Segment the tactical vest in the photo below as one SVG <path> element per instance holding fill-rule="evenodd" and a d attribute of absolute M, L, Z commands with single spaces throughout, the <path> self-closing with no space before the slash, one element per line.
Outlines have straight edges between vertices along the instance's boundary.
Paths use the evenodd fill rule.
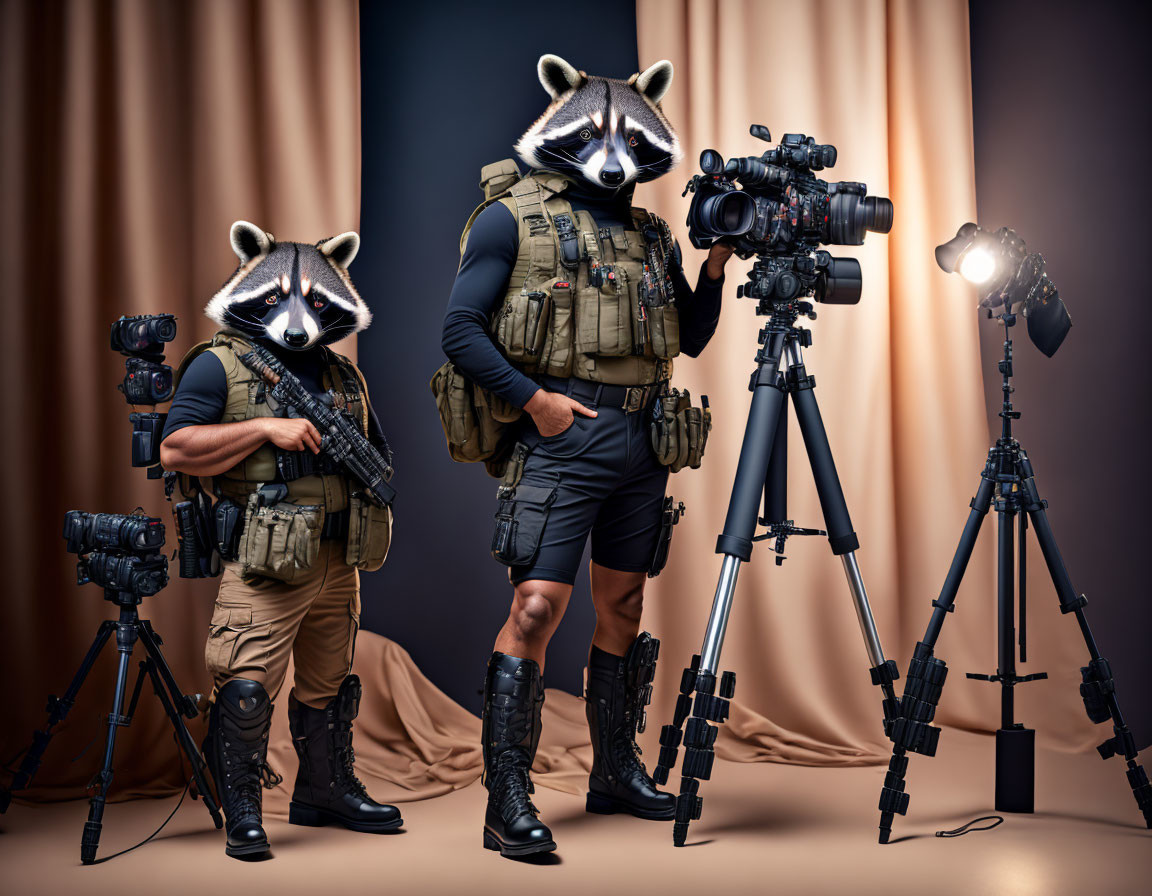
<path fill-rule="evenodd" d="M 632 229 L 618 226 L 599 228 L 589 211 L 575 211 L 561 193 L 572 181 L 554 172 L 534 171 L 521 179 L 514 163 L 507 160 L 487 166 L 480 175 L 488 202 L 499 201 L 516 217 L 519 235 L 519 249 L 504 299 L 491 322 L 491 334 L 508 359 L 524 373 L 576 378 L 618 385 L 645 385 L 668 380 L 680 348 L 678 315 L 668 268 L 673 262 L 672 238 L 664 222 L 644 209 L 632 208 Z M 483 206 L 470 219 L 461 240 L 462 253 L 471 224 Z"/>
<path fill-rule="evenodd" d="M 196 345 L 183 359 L 176 374 L 176 384 L 192 360 L 204 351 L 214 354 L 223 364 L 227 386 L 227 398 L 221 424 L 262 417 L 286 416 L 285 408 L 270 405 L 264 382 L 240 361 L 239 356 L 250 350 L 251 344 L 245 337 L 230 331 L 220 331 L 209 342 Z M 277 464 L 277 448 L 272 442 L 266 442 L 232 468 L 212 478 L 214 490 L 243 507 L 252 493 L 265 484 L 281 480 Z M 319 505 L 328 513 L 340 512 L 349 506 L 348 480 L 338 472 L 318 472 L 287 481 L 288 502 L 299 505 Z M 344 402 L 366 434 L 368 427 L 367 390 L 358 368 L 349 360 L 323 346 L 328 369 L 323 378 L 323 387 L 333 389 L 338 402 Z M 318 463 L 316 456 L 309 452 L 297 452 L 305 463 Z"/>

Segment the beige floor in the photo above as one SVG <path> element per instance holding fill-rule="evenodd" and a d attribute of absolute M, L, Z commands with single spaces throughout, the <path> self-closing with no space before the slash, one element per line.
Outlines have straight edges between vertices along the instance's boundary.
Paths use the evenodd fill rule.
<path fill-rule="evenodd" d="M 719 763 L 713 781 L 704 783 L 705 817 L 694 824 L 687 849 L 672 848 L 670 825 L 585 814 L 580 798 L 540 788 L 537 800 L 561 847 L 548 863 L 526 864 L 503 860 L 479 846 L 484 792 L 478 784 L 439 799 L 404 804 L 406 832 L 390 836 L 360 835 L 333 829 L 303 829 L 273 818 L 268 827 L 275 853 L 274 859 L 256 864 L 227 860 L 200 804 L 186 804 L 156 841 L 110 863 L 86 868 L 78 863 L 79 835 L 87 805 L 82 802 L 33 807 L 15 804 L 0 820 L 0 889 L 5 894 L 266 893 L 339 895 L 354 892 L 401 894 L 637 894 L 886 894 L 1018 894 L 1022 896 L 1145 894 L 1152 892 L 1152 832 L 1143 828 L 1118 760 L 1102 762 L 1096 756 L 1041 752 L 1038 762 L 1038 813 L 1033 816 L 1010 816 L 1000 828 L 947 841 L 933 837 L 935 829 L 951 828 L 990 810 L 992 739 L 948 730 L 936 759 L 914 758 L 910 779 L 912 815 L 898 822 L 894 843 L 884 848 L 875 844 L 875 804 L 882 768 L 818 769 L 770 764 Z M 108 808 L 102 854 L 107 854 L 149 833 L 175 803 L 169 800 L 115 804 Z"/>

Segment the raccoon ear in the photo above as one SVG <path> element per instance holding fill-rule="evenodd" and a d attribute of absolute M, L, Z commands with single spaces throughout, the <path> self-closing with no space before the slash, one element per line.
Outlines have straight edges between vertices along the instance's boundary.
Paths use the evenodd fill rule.
<path fill-rule="evenodd" d="M 538 60 L 538 77 L 543 87 L 553 99 L 557 99 L 562 95 L 570 90 L 580 86 L 585 80 L 585 76 L 564 59 L 551 54 L 545 54 Z"/>
<path fill-rule="evenodd" d="M 230 240 L 232 248 L 243 265 L 256 257 L 268 254 L 274 246 L 274 237 L 250 222 L 241 220 L 233 223 L 230 232 Z"/>
<path fill-rule="evenodd" d="M 658 104 L 667 92 L 671 84 L 674 70 L 671 62 L 667 60 L 661 60 L 638 75 L 634 83 L 637 90 L 654 104 Z"/>
<path fill-rule="evenodd" d="M 317 248 L 336 265 L 347 270 L 357 254 L 360 246 L 360 239 L 357 233 L 349 231 L 323 241 L 317 244 Z"/>

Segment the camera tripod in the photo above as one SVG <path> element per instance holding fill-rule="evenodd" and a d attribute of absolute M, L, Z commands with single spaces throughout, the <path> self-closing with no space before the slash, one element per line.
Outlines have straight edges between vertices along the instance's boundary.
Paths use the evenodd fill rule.
<path fill-rule="evenodd" d="M 136 593 L 105 588 L 105 598 L 119 606 L 119 619 L 102 621 L 94 640 L 63 697 L 49 696 L 47 724 L 36 733 L 8 789 L 0 789 L 0 812 L 6 811 L 13 793 L 28 787 L 39 768 L 43 754 L 53 735 L 53 728 L 65 719 L 100 652 L 115 632 L 116 649 L 119 654 L 112 710 L 108 716 L 106 742 L 102 767 L 89 785 L 93 792 L 81 842 L 81 862 L 86 865 L 94 863 L 98 849 L 105 803 L 113 776 L 113 758 L 117 729 L 131 724 L 147 676 L 172 725 L 178 745 L 189 760 L 197 789 L 217 829 L 222 828 L 222 819 L 205 776 L 206 765 L 181 716 L 195 718 L 198 713 L 195 700 L 182 693 L 160 650 L 161 639 L 149 621 L 139 618 L 138 607 L 141 597 Z M 126 709 L 125 704 L 130 660 L 137 640 L 143 644 L 147 657 L 139 663 L 139 672 Z"/>
<path fill-rule="evenodd" d="M 911 660 L 897 719 L 886 729 L 895 746 L 878 803 L 881 814 L 879 842 L 888 843 L 895 814 L 906 815 L 909 800 L 904 779 L 911 752 L 934 756 L 941 729 L 928 724 L 933 720 L 948 670 L 945 663 L 932 655 L 946 615 L 955 610 L 954 602 L 983 521 L 991 506 L 998 517 L 998 666 L 994 675 L 968 673 L 967 678 L 996 683 L 1001 686 L 1001 724 L 996 733 L 995 806 L 997 811 L 1031 813 L 1034 809 L 1035 732 L 1014 720 L 1014 686 L 1047 677 L 1047 673 L 1016 674 L 1016 622 L 1014 562 L 1019 564 L 1019 658 L 1022 663 L 1027 659 L 1026 592 L 1026 534 L 1030 519 L 1064 614 L 1074 613 L 1091 658 L 1083 669 L 1080 691 L 1089 718 L 1097 724 L 1112 720 L 1114 735 L 1096 748 L 1104 760 L 1118 754 L 1126 758 L 1128 781 L 1148 827 L 1152 829 L 1152 785 L 1138 761 L 1135 741 L 1120 712 L 1109 662 L 1101 655 L 1083 612 L 1087 599 L 1074 591 L 1046 514 L 1047 502 L 1040 498 L 1028 455 L 1012 435 L 1012 420 L 1020 418 L 1011 401 L 1013 366 L 1011 327 L 1017 322 L 1013 313 L 999 315 L 1005 326 L 1004 355 L 998 366 L 1002 379 L 1001 435 L 990 450 L 964 530 L 922 641 L 917 644 Z M 1019 529 L 1018 549 L 1014 544 L 1017 516 Z"/>
<path fill-rule="evenodd" d="M 811 332 L 795 324 L 800 316 L 815 318 L 812 304 L 794 299 L 762 298 L 756 312 L 770 317 L 759 335 L 760 348 L 749 387 L 753 395 L 723 532 L 717 540 L 717 552 L 724 556 L 701 652 L 683 672 L 672 725 L 663 726 L 660 737 L 661 751 L 653 779 L 665 785 L 682 740 L 685 749 L 673 831 L 674 845 L 683 847 L 691 821 L 700 818 L 702 807 L 698 781 L 710 779 L 719 724 L 727 720 L 735 685 L 735 674 L 726 670 L 717 681 L 717 669 L 741 563 L 749 562 L 754 542 L 774 538 L 778 566 L 783 560 L 784 543 L 793 535 L 827 535 L 834 554 L 841 557 L 871 663 L 872 682 L 882 688 L 886 729 L 899 707 L 892 684 L 899 674 L 895 662 L 885 659 L 855 554 L 859 543 L 851 521 L 813 389 L 815 381 L 806 371 L 801 350 L 811 344 Z M 787 399 L 794 405 L 828 531 L 795 527 L 787 517 Z M 768 527 L 766 533 L 755 535 L 758 521 Z M 757 295 L 755 282 L 742 294 Z M 763 500 L 764 516 L 758 514 Z"/>

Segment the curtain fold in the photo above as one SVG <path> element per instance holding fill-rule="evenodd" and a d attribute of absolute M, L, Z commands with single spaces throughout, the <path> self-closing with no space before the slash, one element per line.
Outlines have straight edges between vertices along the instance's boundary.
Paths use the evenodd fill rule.
<path fill-rule="evenodd" d="M 226 240 L 230 222 L 244 217 L 287 239 L 313 240 L 358 226 L 360 161 L 358 12 L 355 0 L 20 2 L 3 0 L 0 9 L 0 253 L 9 341 L 0 359 L 6 389 L 3 453 L 8 509 L 1 517 L 6 592 L 0 674 L 7 693 L 0 759 L 10 762 L 43 719 L 43 694 L 62 691 L 109 608 L 94 587 L 78 588 L 58 533 L 66 509 L 128 512 L 136 506 L 169 520 L 159 485 L 129 467 L 128 409 L 114 389 L 124 365 L 107 347 L 108 326 L 120 313 L 176 312 L 182 328 L 169 362 L 214 329 L 200 309 L 236 263 Z M 642 191 L 638 200 L 672 222 L 692 269 L 703 259 L 688 246 L 681 189 L 708 145 L 728 155 L 759 154 L 765 147 L 747 134 L 750 122 L 811 134 L 841 151 L 829 178 L 858 179 L 896 203 L 895 229 L 835 253 L 861 258 L 866 286 L 859 306 L 822 306 L 807 359 L 862 548 L 859 557 L 887 654 L 904 668 L 950 561 L 987 448 L 973 298 L 960 281 L 935 269 L 931 249 L 975 214 L 966 4 L 960 0 L 796 3 L 638 0 L 641 64 L 670 57 L 677 72 L 664 109 L 682 137 L 687 163 Z M 879 701 L 841 570 L 822 539 L 793 539 L 779 569 L 762 546 L 742 573 L 721 667 L 737 672 L 737 700 L 717 750 L 729 759 L 855 766 L 884 756 Z M 729 264 L 724 314 L 704 357 L 678 364 L 678 384 L 711 397 L 716 423 L 704 469 L 678 474 L 671 488 L 689 504 L 666 573 L 652 583 L 645 623 L 665 642 L 646 744 L 651 756 L 660 722 L 670 718 L 681 667 L 699 646 L 720 563 L 711 548 L 722 524 L 748 405 L 747 385 L 760 321 L 733 293 L 747 264 Z M 387 799 L 430 797 L 466 785 L 479 775 L 479 721 L 430 685 L 402 649 L 380 637 L 362 633 L 355 667 L 366 683 L 357 745 L 363 771 Z M 992 540 L 986 535 L 973 558 L 955 617 L 949 617 L 939 651 L 954 671 L 939 718 L 951 724 L 987 730 L 995 718 L 995 689 L 957 685 L 963 671 L 987 671 L 995 660 Z M 69 762 L 102 727 L 110 706 L 114 651 L 107 650 L 49 752 L 34 798 L 81 795 L 93 760 Z M 162 594 L 143 603 L 185 688 L 208 687 L 201 654 L 216 584 L 175 579 Z M 167 722 L 147 693 L 137 720 L 118 743 L 116 795 L 161 793 L 183 782 Z M 580 699 L 550 690 L 538 781 L 558 789 L 581 793 L 591 756 Z M 820 525 L 820 510 L 798 433 L 793 424 L 788 514 L 800 525 Z M 1076 708 L 1073 681 L 1047 702 L 1041 720 L 1060 743 L 1081 747 L 1092 731 Z M 1040 658 L 1075 674 L 1076 644 L 1054 637 Z M 295 766 L 281 712 L 271 754 L 281 771 Z"/>
<path fill-rule="evenodd" d="M 892 197 L 896 217 L 891 235 L 869 234 L 863 247 L 832 247 L 834 255 L 857 257 L 863 266 L 863 297 L 856 306 L 820 306 L 806 358 L 861 547 L 858 556 L 884 647 L 904 672 L 950 563 L 988 448 L 974 297 L 959 278 L 946 276 L 934 265 L 933 247 L 976 216 L 967 7 L 965 0 L 790 3 L 783 0 L 637 0 L 640 67 L 668 57 L 677 71 L 663 107 L 681 136 L 686 162 L 674 173 L 640 189 L 637 201 L 669 219 L 685 251 L 687 268 L 694 271 L 704 255 L 688 247 L 685 220 L 689 200 L 679 195 L 706 146 L 730 155 L 759 155 L 767 146 L 747 133 L 751 122 L 768 125 L 776 142 L 786 132 L 802 132 L 839 148 L 838 162 L 823 178 L 866 181 L 870 194 Z M 742 570 L 720 668 L 737 672 L 736 706 L 717 750 L 735 759 L 779 758 L 815 764 L 851 764 L 885 755 L 878 691 L 869 683 L 868 661 L 840 564 L 824 539 L 791 539 L 786 562 L 777 569 L 765 545 Z M 654 713 L 669 717 L 681 667 L 698 651 L 718 575 L 719 557 L 711 552 L 723 522 L 744 428 L 760 318 L 734 291 L 748 265 L 735 258 L 728 266 L 724 310 L 716 336 L 700 359 L 677 362 L 678 383 L 711 398 L 715 424 L 704 467 L 675 476 L 670 488 L 690 509 L 677 531 L 669 568 L 651 590 L 645 623 L 664 640 Z M 989 671 L 995 660 L 994 539 L 986 532 L 972 558 L 954 615 L 949 615 L 938 652 L 953 671 L 939 717 L 945 723 L 987 730 L 996 724 L 997 693 L 963 681 L 964 671 Z M 801 526 L 820 526 L 822 517 L 797 425 L 790 423 L 789 514 Z M 1057 721 L 1056 738 L 1076 747 L 1090 726 L 1074 723 L 1075 689 L 1054 701 L 1044 720 Z"/>
<path fill-rule="evenodd" d="M 167 360 L 175 366 L 185 350 L 215 329 L 201 309 L 237 263 L 227 241 L 231 221 L 248 218 L 283 238 L 313 241 L 358 227 L 360 169 L 358 4 L 353 0 L 206 0 L 192 4 L 168 0 L 48 0 L 34 3 L 5 0 L 0 6 L 0 264 L 3 273 L 6 343 L 0 361 L 4 382 L 6 512 L 1 515 L 5 593 L 0 679 L 5 685 L 5 720 L 0 733 L 0 760 L 10 762 L 42 722 L 46 693 L 62 693 L 102 620 L 114 614 L 95 586 L 79 587 L 59 533 L 66 510 L 129 512 L 137 505 L 168 523 L 169 550 L 176 543 L 161 486 L 130 467 L 130 410 L 114 387 L 124 376 L 123 360 L 108 350 L 109 325 L 121 314 L 175 312 L 181 329 Z M 178 681 L 189 690 L 208 687 L 202 650 L 216 582 L 179 580 L 173 564 L 170 587 L 142 604 L 142 616 L 153 620 Z M 100 730 L 111 705 L 115 650 L 108 647 L 47 754 L 36 794 L 82 794 L 94 759 L 70 762 Z M 118 738 L 115 793 L 146 792 L 183 782 L 166 720 L 146 686 L 136 722 Z"/>

